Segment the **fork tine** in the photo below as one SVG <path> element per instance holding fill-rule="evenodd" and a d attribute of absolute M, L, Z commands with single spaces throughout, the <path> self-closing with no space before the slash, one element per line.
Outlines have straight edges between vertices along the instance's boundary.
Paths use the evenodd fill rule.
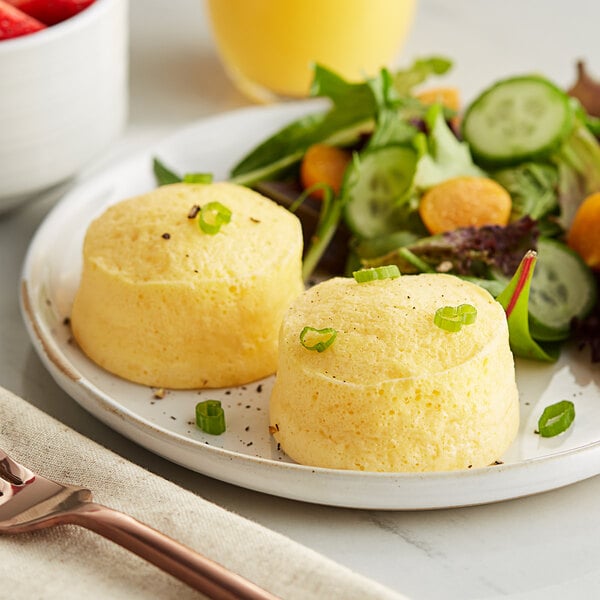
<path fill-rule="evenodd" d="M 23 485 L 28 481 L 35 477 L 35 474 L 18 463 L 14 460 L 4 451 L 0 449 L 0 478 L 14 485 Z"/>
<path fill-rule="evenodd" d="M 7 453 L 0 449 L 0 534 L 11 534 L 28 532 L 60 524 L 73 524 L 83 526 L 121 545 L 212 598 L 219 598 L 231 600 L 277 600 L 274 596 L 215 562 L 127 515 L 93 502 L 90 489 L 59 483 L 36 474 L 13 460 Z"/>
<path fill-rule="evenodd" d="M 0 478 L 0 504 L 1 504 L 12 496 L 12 486 L 9 482 L 5 480 Z"/>

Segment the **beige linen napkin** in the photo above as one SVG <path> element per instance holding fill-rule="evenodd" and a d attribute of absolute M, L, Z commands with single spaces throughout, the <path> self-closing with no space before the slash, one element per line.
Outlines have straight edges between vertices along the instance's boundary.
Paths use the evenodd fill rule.
<path fill-rule="evenodd" d="M 92 489 L 95 501 L 127 513 L 206 555 L 284 599 L 317 599 L 336 600 L 401 599 L 399 595 L 373 581 L 353 573 L 348 569 L 289 539 L 217 506 L 137 466 L 72 430 L 6 390 L 0 387 L 0 447 L 29 468 L 57 481 L 85 486 Z M 2 593 L 13 600 L 56 599 L 174 599 L 201 598 L 200 594 L 115 544 L 82 528 L 68 525 L 16 536 L 0 536 L 0 577 Z"/>

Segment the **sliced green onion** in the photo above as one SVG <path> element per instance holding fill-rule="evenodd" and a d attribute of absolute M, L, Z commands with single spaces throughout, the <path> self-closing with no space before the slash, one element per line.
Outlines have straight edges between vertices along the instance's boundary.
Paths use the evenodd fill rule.
<path fill-rule="evenodd" d="M 458 314 L 456 307 L 445 306 L 436 310 L 434 317 L 434 324 L 444 330 L 451 332 L 458 332 L 462 327 L 462 319 Z"/>
<path fill-rule="evenodd" d="M 458 314 L 462 317 L 462 323 L 465 325 L 471 324 L 475 322 L 477 317 L 477 310 L 475 306 L 468 304 L 462 304 L 457 307 Z"/>
<path fill-rule="evenodd" d="M 212 183 L 213 179 L 212 173 L 186 173 L 183 177 L 183 182 L 190 184 L 198 184 L 196 183 L 205 184 Z"/>
<path fill-rule="evenodd" d="M 539 434 L 543 437 L 553 437 L 567 430 L 575 419 L 575 408 L 573 403 L 567 400 L 563 400 L 545 408 L 538 421 L 538 428 Z"/>
<path fill-rule="evenodd" d="M 219 202 L 209 202 L 201 208 L 198 219 L 200 229 L 205 233 L 213 235 L 219 232 L 222 225 L 229 223 L 232 215 L 231 210 Z"/>
<path fill-rule="evenodd" d="M 301 345 L 308 350 L 322 352 L 328 348 L 334 341 L 337 335 L 337 331 L 333 328 L 329 328 L 317 329 L 313 327 L 307 326 L 302 329 L 299 337 Z"/>
<path fill-rule="evenodd" d="M 445 306 L 437 309 L 434 318 L 434 324 L 444 330 L 451 332 L 456 332 L 460 330 L 462 326 L 472 324 L 476 321 L 477 313 L 476 307 L 469 304 L 462 304 L 456 307 L 450 306 Z"/>
<path fill-rule="evenodd" d="M 353 274 L 354 279 L 359 283 L 363 283 L 378 280 L 398 278 L 401 274 L 397 265 L 386 265 L 384 266 L 376 267 L 354 271 Z"/>
<path fill-rule="evenodd" d="M 196 424 L 198 428 L 207 433 L 214 435 L 220 435 L 226 430 L 224 410 L 221 406 L 221 402 L 217 400 L 207 400 L 196 404 Z"/>

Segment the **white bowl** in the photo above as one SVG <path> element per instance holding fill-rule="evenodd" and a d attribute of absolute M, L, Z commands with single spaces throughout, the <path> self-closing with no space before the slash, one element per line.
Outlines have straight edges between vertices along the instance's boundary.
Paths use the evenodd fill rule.
<path fill-rule="evenodd" d="M 9 209 L 70 178 L 114 141 L 121 132 L 127 117 L 128 93 L 127 0 L 96 0 L 91 6 L 68 20 L 36 33 L 0 42 L 0 189 L 0 212 Z"/>

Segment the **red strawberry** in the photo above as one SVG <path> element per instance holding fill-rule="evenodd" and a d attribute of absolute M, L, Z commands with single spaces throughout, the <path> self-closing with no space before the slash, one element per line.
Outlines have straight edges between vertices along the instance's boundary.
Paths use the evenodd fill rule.
<path fill-rule="evenodd" d="M 4 1 L 0 0 L 0 40 L 13 38 L 33 33 L 45 28 L 44 24 Z"/>
<path fill-rule="evenodd" d="M 94 0 L 6 0 L 11 4 L 36 19 L 49 26 L 65 20 L 82 11 L 94 2 Z"/>

